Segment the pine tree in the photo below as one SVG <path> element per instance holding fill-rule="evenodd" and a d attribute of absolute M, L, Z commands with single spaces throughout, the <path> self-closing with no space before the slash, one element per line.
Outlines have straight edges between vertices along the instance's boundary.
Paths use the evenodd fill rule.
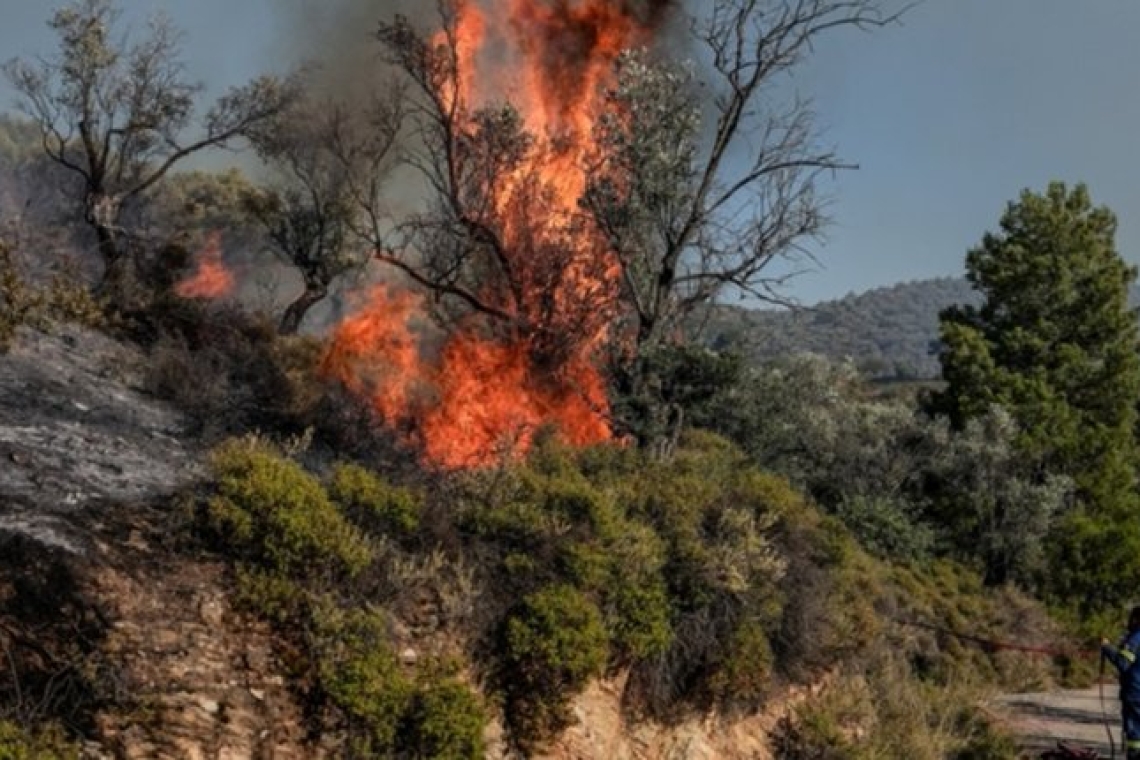
<path fill-rule="evenodd" d="M 1006 209 L 998 233 L 990 233 L 966 256 L 967 278 L 985 299 L 980 307 L 954 307 L 941 313 L 942 363 L 946 389 L 932 399 L 932 406 L 960 428 L 995 405 L 1005 408 L 1022 428 L 1016 446 L 1042 479 L 1050 475 L 1068 475 L 1076 485 L 1076 502 L 1053 527 L 1049 573 L 1042 586 L 1057 601 L 1078 602 L 1084 610 L 1127 603 L 1140 585 L 1140 501 L 1135 493 L 1137 400 L 1140 392 L 1137 318 L 1126 302 L 1137 271 L 1124 262 L 1115 249 L 1116 217 L 1107 207 L 1093 207 L 1086 187 L 1051 183 L 1043 195 L 1026 191 Z"/>

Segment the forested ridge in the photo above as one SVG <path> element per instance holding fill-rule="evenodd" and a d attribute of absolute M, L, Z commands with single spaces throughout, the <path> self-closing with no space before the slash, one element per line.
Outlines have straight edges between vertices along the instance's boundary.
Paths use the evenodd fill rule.
<path fill-rule="evenodd" d="M 711 348 L 738 350 L 755 362 L 802 353 L 814 353 L 838 361 L 850 360 L 871 379 L 886 381 L 927 380 L 940 378 L 938 314 L 952 305 L 978 304 L 981 296 L 964 277 L 943 277 L 888 285 L 799 308 L 751 308 L 719 304 L 690 328 Z M 1132 288 L 1130 303 L 1140 304 L 1140 290 Z"/>

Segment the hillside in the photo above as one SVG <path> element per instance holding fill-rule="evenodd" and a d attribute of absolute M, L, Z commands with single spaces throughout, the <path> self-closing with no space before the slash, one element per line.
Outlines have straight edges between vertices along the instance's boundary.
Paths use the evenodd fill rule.
<path fill-rule="evenodd" d="M 978 295 L 964 278 L 945 277 L 897 284 L 795 310 L 751 309 L 732 306 L 719 306 L 709 316 L 701 334 L 706 344 L 715 348 L 738 347 L 755 362 L 800 353 L 813 353 L 839 360 L 850 359 L 869 376 L 875 379 L 926 379 L 938 377 L 940 370 L 936 350 L 939 311 L 953 304 L 978 303 Z"/>
<path fill-rule="evenodd" d="M 1015 653 L 984 653 L 891 621 L 919 617 L 1001 637 L 1058 635 L 1036 605 L 1010 590 L 983 590 L 972 573 L 945 563 L 928 573 L 876 561 L 779 479 L 749 467 L 729 444 L 711 437 L 692 437 L 669 465 L 656 465 L 631 451 L 542 449 L 526 464 L 438 480 L 420 474 L 416 491 L 390 486 L 359 466 L 328 468 L 330 454 L 246 436 L 213 450 L 204 430 L 152 389 L 152 351 L 87 329 L 65 328 L 56 335 L 21 329 L 0 369 L 0 638 L 13 676 L 0 684 L 0 751 L 23 751 L 15 726 L 61 725 L 83 748 L 28 757 L 139 758 L 176 757 L 516 757 L 518 734 L 544 726 L 525 756 L 552 758 L 795 758 L 838 740 L 820 721 L 834 720 L 889 756 L 934 757 L 939 748 L 994 741 L 978 721 L 928 735 L 985 693 L 968 691 L 928 702 L 905 662 L 921 653 L 925 667 L 1015 684 L 1046 682 L 1049 670 Z"/>
<path fill-rule="evenodd" d="M 980 304 L 980 296 L 964 278 L 946 277 L 892 284 L 799 309 L 754 309 L 729 305 L 718 306 L 696 320 L 691 330 L 713 349 L 737 348 L 755 362 L 804 353 L 813 353 L 835 360 L 851 360 L 868 377 L 875 380 L 921 380 L 937 378 L 941 372 L 937 354 L 939 312 L 953 304 Z M 1140 287 L 1133 285 L 1129 300 L 1135 308 L 1140 302 Z"/>

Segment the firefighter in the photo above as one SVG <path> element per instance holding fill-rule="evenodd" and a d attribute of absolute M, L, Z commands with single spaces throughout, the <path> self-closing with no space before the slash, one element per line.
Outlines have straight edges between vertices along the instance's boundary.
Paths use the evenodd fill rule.
<path fill-rule="evenodd" d="M 1140 651 L 1140 606 L 1132 608 L 1129 615 L 1127 632 L 1116 646 L 1106 639 L 1102 639 L 1101 655 L 1114 665 L 1119 673 L 1124 741 L 1127 760 L 1140 760 L 1140 665 L 1137 665 L 1137 658 Z"/>

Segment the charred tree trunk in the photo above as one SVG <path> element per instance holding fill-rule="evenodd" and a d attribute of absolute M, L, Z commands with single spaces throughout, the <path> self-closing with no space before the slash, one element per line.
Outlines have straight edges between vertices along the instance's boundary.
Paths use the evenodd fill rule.
<path fill-rule="evenodd" d="M 328 293 L 327 285 L 319 283 L 307 283 L 304 292 L 285 309 L 279 324 L 279 333 L 283 335 L 291 335 L 296 334 L 307 312 L 316 304 L 325 298 Z"/>

